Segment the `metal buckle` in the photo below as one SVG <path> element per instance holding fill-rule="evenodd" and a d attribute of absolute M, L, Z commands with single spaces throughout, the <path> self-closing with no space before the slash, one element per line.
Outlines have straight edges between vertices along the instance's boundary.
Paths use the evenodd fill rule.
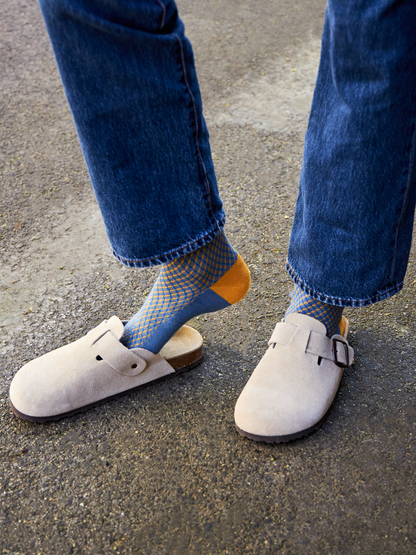
<path fill-rule="evenodd" d="M 332 349 L 334 361 L 337 366 L 343 368 L 349 367 L 350 366 L 349 355 L 348 343 L 341 340 L 342 339 L 335 338 L 331 338 L 332 342 Z M 342 363 L 338 360 L 337 347 L 336 343 L 339 343 L 344 346 L 346 364 Z"/>

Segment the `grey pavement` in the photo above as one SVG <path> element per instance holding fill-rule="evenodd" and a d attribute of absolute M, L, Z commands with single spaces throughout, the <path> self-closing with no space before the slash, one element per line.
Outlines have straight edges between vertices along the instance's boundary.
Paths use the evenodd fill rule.
<path fill-rule="evenodd" d="M 156 555 L 193 554 L 412 554 L 416 552 L 415 499 L 415 399 L 416 263 L 412 249 L 404 292 L 369 309 L 345 311 L 351 322 L 351 341 L 356 353 L 355 365 L 347 370 L 328 418 L 320 430 L 303 439 L 281 445 L 257 444 L 239 436 L 234 429 L 233 411 L 236 398 L 262 354 L 276 322 L 283 317 L 291 284 L 283 268 L 301 167 L 304 134 L 319 57 L 319 44 L 325 6 L 324 1 L 258 0 L 179 0 L 179 7 L 194 48 L 220 188 L 228 216 L 227 234 L 249 265 L 254 283 L 245 300 L 228 310 L 192 321 L 205 337 L 206 361 L 191 373 L 56 423 L 34 424 L 17 420 L 8 407 L 8 388 L 13 375 L 23 363 L 75 339 L 112 314 L 127 318 L 137 310 L 150 288 L 156 272 L 127 270 L 112 258 L 38 7 L 33 0 L 12 0 L 0 3 L 0 236 L 2 242 L 0 276 L 0 554 L 30 555 L 131 553 Z"/>

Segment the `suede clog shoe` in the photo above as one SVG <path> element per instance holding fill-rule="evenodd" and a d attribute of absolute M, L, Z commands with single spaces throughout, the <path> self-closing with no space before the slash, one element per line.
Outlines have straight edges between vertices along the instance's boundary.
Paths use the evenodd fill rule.
<path fill-rule="evenodd" d="M 82 338 L 66 346 L 59 348 L 28 363 L 19 370 L 13 379 L 10 389 L 10 401 L 13 412 L 22 419 L 37 422 L 55 420 L 83 411 L 107 401 L 133 391 L 145 385 L 191 369 L 202 361 L 203 353 L 203 341 L 200 333 L 189 326 L 181 327 L 157 355 L 140 348 L 128 349 L 119 341 L 123 334 L 124 325 L 115 315 L 108 320 L 104 321 Z"/>
<path fill-rule="evenodd" d="M 326 328 L 320 321 L 308 316 L 292 312 L 283 322 L 277 324 L 269 343 L 269 348 L 254 371 L 239 397 L 235 409 L 235 420 L 237 431 L 242 435 L 254 440 L 272 443 L 286 442 L 306 435 L 318 428 L 322 423 L 336 394 L 344 368 L 352 365 L 354 353 L 347 343 L 348 321 L 343 317 L 340 325 L 341 335 L 326 336 Z"/>

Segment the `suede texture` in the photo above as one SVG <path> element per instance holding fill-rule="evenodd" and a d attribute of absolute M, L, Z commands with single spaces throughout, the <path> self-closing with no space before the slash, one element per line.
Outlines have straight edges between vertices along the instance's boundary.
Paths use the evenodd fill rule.
<path fill-rule="evenodd" d="M 63 414 L 131 389 L 173 373 L 175 369 L 161 356 L 142 349 L 128 349 L 119 342 L 124 326 L 118 317 L 114 316 L 103 322 L 85 336 L 69 345 L 60 348 L 30 362 L 21 368 L 13 379 L 10 389 L 10 399 L 14 407 L 24 415 L 35 417 L 45 417 Z"/>
<path fill-rule="evenodd" d="M 332 349 L 334 343 L 340 360 L 346 364 L 345 347 L 346 337 L 334 335 L 335 342 L 326 336 L 325 326 L 309 316 L 293 313 L 288 316 L 285 322 L 278 323 L 270 341 L 269 348 L 253 373 L 238 399 L 235 409 L 235 421 L 239 429 L 255 436 L 271 438 L 292 435 L 312 427 L 321 420 L 329 408 L 336 394 L 342 375 L 343 369 L 334 363 Z M 348 347 L 349 363 L 353 362 L 353 349 Z"/>

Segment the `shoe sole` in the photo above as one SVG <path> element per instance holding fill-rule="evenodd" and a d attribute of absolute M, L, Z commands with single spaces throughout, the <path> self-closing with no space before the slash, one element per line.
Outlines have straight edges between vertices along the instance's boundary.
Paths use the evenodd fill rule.
<path fill-rule="evenodd" d="M 175 372 L 149 382 L 102 399 L 89 404 L 61 414 L 44 417 L 35 417 L 28 415 L 22 413 L 15 408 L 10 400 L 10 407 L 14 414 L 21 419 L 32 422 L 41 423 L 52 421 L 56 421 L 76 414 L 81 413 L 128 394 L 133 393 L 141 389 L 166 380 L 180 374 L 187 372 L 200 364 L 203 360 L 203 344 L 193 351 L 180 355 L 175 356 L 171 358 L 166 358 L 166 361 L 174 368 Z"/>
<path fill-rule="evenodd" d="M 246 432 L 235 425 L 237 431 L 240 435 L 245 437 L 256 442 L 273 443 L 279 444 L 280 443 L 284 443 L 295 440 L 308 435 L 320 428 L 324 422 L 327 416 L 329 411 L 323 416 L 324 417 L 313 426 L 304 430 L 291 434 L 280 436 L 261 436 L 253 434 Z"/>

